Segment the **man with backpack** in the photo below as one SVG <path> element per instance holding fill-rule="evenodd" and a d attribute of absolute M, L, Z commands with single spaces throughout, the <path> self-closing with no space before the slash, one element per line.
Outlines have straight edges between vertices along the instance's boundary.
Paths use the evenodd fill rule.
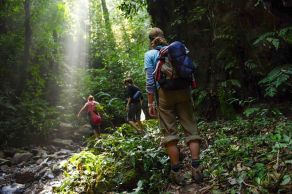
<path fill-rule="evenodd" d="M 191 163 L 192 179 L 197 183 L 203 180 L 201 165 L 200 167 L 200 144 L 201 138 L 198 134 L 197 127 L 195 122 L 191 92 L 192 85 L 194 86 L 193 74 L 194 68 L 190 58 L 187 55 L 187 50 L 183 44 L 178 41 L 168 45 L 162 30 L 158 28 L 152 28 L 149 33 L 149 37 L 151 45 L 151 49 L 145 53 L 144 66 L 146 73 L 146 86 L 148 101 L 148 107 L 150 116 L 158 116 L 160 127 L 164 135 L 162 139 L 162 144 L 166 147 L 167 153 L 170 158 L 171 168 L 170 177 L 176 184 L 181 185 L 185 184 L 184 176 L 181 175 L 181 168 L 179 157 L 179 150 L 177 146 L 179 139 L 177 132 L 176 124 L 177 118 L 184 129 L 185 137 L 186 135 L 185 142 L 189 147 L 191 154 Z"/>
<path fill-rule="evenodd" d="M 137 86 L 135 86 L 132 79 L 130 78 L 128 78 L 124 80 L 124 84 L 126 88 L 126 92 L 127 102 L 126 106 L 127 116 L 127 120 L 133 127 L 141 132 L 143 129 L 143 127 L 141 121 L 141 112 L 143 101 L 143 96 L 140 90 Z"/>

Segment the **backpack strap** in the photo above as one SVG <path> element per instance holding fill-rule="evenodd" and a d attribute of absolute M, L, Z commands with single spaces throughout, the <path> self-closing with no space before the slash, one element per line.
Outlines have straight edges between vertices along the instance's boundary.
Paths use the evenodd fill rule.
<path fill-rule="evenodd" d="M 160 48 L 159 53 L 158 61 L 156 65 L 156 67 L 153 73 L 154 75 L 154 77 L 155 81 L 159 81 L 161 77 L 161 68 L 162 66 L 165 62 L 165 58 L 168 53 L 168 47 L 163 47 L 165 48 Z"/>

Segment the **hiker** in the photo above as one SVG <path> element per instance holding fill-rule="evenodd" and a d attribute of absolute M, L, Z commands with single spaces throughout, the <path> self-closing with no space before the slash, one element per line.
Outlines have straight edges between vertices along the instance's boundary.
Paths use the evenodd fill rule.
<path fill-rule="evenodd" d="M 141 110 L 143 102 L 143 96 L 140 90 L 137 86 L 135 86 L 132 79 L 130 78 L 128 78 L 124 80 L 124 84 L 126 89 L 127 105 L 126 103 L 127 118 L 127 121 L 136 129 L 140 132 L 143 130 L 143 126 L 141 122 Z"/>
<path fill-rule="evenodd" d="M 86 108 L 87 108 L 87 116 L 91 125 L 91 127 L 95 135 L 95 136 L 99 136 L 100 132 L 101 117 L 99 113 L 97 112 L 96 105 L 100 104 L 96 101 L 95 101 L 93 96 L 91 95 L 89 95 L 87 99 L 87 101 L 84 105 L 80 110 L 77 115 L 78 119 L 79 117 L 81 112 Z"/>
<path fill-rule="evenodd" d="M 179 158 L 179 150 L 177 146 L 179 141 L 178 132 L 176 126 L 177 117 L 184 130 L 185 136 L 185 142 L 189 147 L 191 154 L 191 163 L 192 179 L 197 183 L 203 180 L 201 165 L 200 167 L 200 143 L 201 139 L 198 134 L 197 127 L 195 122 L 192 99 L 191 92 L 191 86 L 187 86 L 179 89 L 173 89 L 169 90 L 161 87 L 159 83 L 155 81 L 154 77 L 157 63 L 159 60 L 160 50 L 166 47 L 168 44 L 161 29 L 155 27 L 150 30 L 149 37 L 151 49 L 145 53 L 144 60 L 144 66 L 146 74 L 146 86 L 148 102 L 148 107 L 150 116 L 157 116 L 159 120 L 159 124 L 164 136 L 161 143 L 165 146 L 168 155 L 170 159 L 171 166 L 170 177 L 172 181 L 179 185 L 184 185 L 185 183 L 184 177 L 180 174 L 182 169 Z"/>

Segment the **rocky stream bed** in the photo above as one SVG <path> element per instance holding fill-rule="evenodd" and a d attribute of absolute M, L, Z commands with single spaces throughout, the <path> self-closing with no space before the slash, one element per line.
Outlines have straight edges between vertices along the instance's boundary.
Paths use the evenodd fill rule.
<path fill-rule="evenodd" d="M 79 129 L 75 129 L 71 124 L 65 123 L 61 123 L 59 128 L 54 130 L 54 132 L 46 144 L 41 146 L 29 145 L 19 148 L 13 148 L 9 147 L 0 149 L 0 194 L 19 194 L 17 193 L 32 194 L 36 193 L 41 194 L 51 194 L 53 188 L 61 184 L 62 175 L 62 171 L 60 168 L 60 163 L 65 160 L 73 154 L 79 152 L 82 148 L 82 142 L 84 142 L 84 137 L 88 136 L 91 133 L 89 125 L 84 125 Z"/>

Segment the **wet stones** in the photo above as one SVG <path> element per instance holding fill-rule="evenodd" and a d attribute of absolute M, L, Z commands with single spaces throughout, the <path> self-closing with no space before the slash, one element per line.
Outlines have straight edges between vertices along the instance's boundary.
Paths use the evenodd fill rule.
<path fill-rule="evenodd" d="M 26 153 L 17 153 L 13 156 L 12 161 L 11 159 L 12 164 L 18 164 L 25 161 L 30 160 L 28 159 L 32 158 L 33 154 L 29 152 L 24 152 Z"/>

